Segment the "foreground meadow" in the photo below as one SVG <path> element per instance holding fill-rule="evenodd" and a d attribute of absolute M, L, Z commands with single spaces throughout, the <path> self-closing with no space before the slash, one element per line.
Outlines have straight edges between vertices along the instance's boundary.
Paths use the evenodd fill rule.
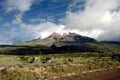
<path fill-rule="evenodd" d="M 57 79 L 58 77 L 70 75 L 74 75 L 79 73 L 83 73 L 99 71 L 110 70 L 115 68 L 119 68 L 120 66 L 120 53 L 115 53 L 109 52 L 105 53 L 91 52 L 82 52 L 80 53 L 76 53 L 56 54 L 38 55 L 26 55 L 22 56 L 8 55 L 0 55 L 0 80 L 43 80 L 47 79 L 49 80 L 53 79 Z"/>

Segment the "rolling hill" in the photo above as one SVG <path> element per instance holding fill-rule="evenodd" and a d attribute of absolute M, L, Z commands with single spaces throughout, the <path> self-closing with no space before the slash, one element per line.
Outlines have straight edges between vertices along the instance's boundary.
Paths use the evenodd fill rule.
<path fill-rule="evenodd" d="M 40 39 L 40 38 L 25 42 L 21 44 L 11 45 L 1 45 L 0 48 L 0 54 L 13 54 L 18 55 L 19 53 L 19 55 L 23 54 L 21 55 L 28 54 L 42 54 L 59 53 L 64 53 L 81 52 L 120 52 L 120 45 L 116 43 L 120 43 L 119 42 L 107 41 L 108 42 L 104 41 L 98 42 L 98 41 L 92 38 L 85 36 L 80 35 L 75 33 L 70 33 L 68 34 L 64 33 L 63 35 L 56 33 L 54 33 L 49 36 L 43 39 Z"/>
<path fill-rule="evenodd" d="M 75 45 L 73 44 L 86 43 L 93 43 L 98 42 L 94 39 L 86 36 L 82 36 L 80 35 L 75 33 L 71 33 L 67 34 L 65 33 L 62 35 L 58 33 L 54 33 L 52 34 L 46 38 L 42 39 L 40 39 L 40 38 L 25 42 L 23 45 L 40 45 L 51 46 L 51 45 L 59 43 L 64 44 L 70 44 L 68 43 Z"/>

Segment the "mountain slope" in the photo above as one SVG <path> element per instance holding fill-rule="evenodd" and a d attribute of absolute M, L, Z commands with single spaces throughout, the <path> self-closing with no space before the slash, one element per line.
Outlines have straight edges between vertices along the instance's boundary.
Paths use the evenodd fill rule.
<path fill-rule="evenodd" d="M 98 42 L 94 39 L 89 37 L 83 36 L 80 35 L 75 33 L 70 33 L 68 34 L 64 33 L 63 35 L 56 33 L 54 33 L 52 34 L 46 38 L 42 39 L 37 39 L 27 42 L 26 42 L 22 45 L 44 45 L 49 46 L 57 43 L 61 43 L 63 44 L 70 43 L 72 44 L 79 43 L 77 44 L 82 43 L 91 43 Z"/>
<path fill-rule="evenodd" d="M 42 39 L 40 39 L 40 38 L 25 42 L 26 43 L 14 45 L 8 46 L 0 46 L 0 54 L 20 54 L 18 55 L 24 54 L 22 55 L 27 54 L 39 54 L 43 53 L 41 54 L 57 53 L 62 53 L 79 52 L 120 52 L 120 45 L 113 44 L 104 42 L 98 42 L 94 39 L 89 37 L 83 36 L 75 33 L 71 33 L 67 34 L 66 33 L 62 35 L 57 33 L 54 33 L 52 34 L 46 38 Z"/>

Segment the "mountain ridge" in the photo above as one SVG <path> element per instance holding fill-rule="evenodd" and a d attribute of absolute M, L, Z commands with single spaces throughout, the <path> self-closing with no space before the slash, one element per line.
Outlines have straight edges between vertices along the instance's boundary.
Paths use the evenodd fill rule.
<path fill-rule="evenodd" d="M 24 44 L 27 45 L 35 44 L 36 45 L 41 45 L 39 44 L 44 45 L 50 45 L 48 46 L 58 43 L 74 43 L 72 44 L 77 43 L 93 43 L 98 41 L 93 38 L 85 36 L 79 35 L 81 34 L 73 33 L 67 33 L 69 34 L 66 33 L 60 34 L 56 32 L 55 32 L 53 33 L 47 37 L 43 39 L 40 38 L 34 39 L 30 41 L 25 42 Z"/>
<path fill-rule="evenodd" d="M 21 55 L 34 54 L 44 54 L 61 53 L 66 53 L 83 52 L 98 52 L 102 53 L 107 52 L 120 52 L 120 45 L 115 45 L 119 43 L 113 42 L 99 42 L 93 38 L 85 36 L 80 35 L 75 33 L 63 34 L 62 35 L 58 33 L 54 33 L 52 34 L 47 37 L 43 39 L 40 38 L 34 39 L 30 41 L 26 42 L 22 44 L 19 44 L 7 46 L 0 46 L 1 50 L 0 51 L 1 54 L 17 54 Z M 113 43 L 115 44 L 112 44 Z"/>

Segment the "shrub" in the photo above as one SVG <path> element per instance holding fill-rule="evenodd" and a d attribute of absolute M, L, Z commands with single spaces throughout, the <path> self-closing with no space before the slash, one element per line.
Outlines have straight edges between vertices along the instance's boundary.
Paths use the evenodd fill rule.
<path fill-rule="evenodd" d="M 68 61 L 72 63 L 73 63 L 73 59 L 72 58 L 68 58 Z"/>
<path fill-rule="evenodd" d="M 31 57 L 27 56 L 19 56 L 19 59 L 23 61 L 25 61 L 29 59 Z"/>
<path fill-rule="evenodd" d="M 52 58 L 50 57 L 46 57 L 45 61 L 46 60 L 47 61 L 48 60 L 52 60 Z"/>
<path fill-rule="evenodd" d="M 19 56 L 20 60 L 25 61 L 29 63 L 34 63 L 35 59 L 35 57 L 25 56 L 20 56 L 20 58 Z"/>
<path fill-rule="evenodd" d="M 112 59 L 116 60 L 120 62 L 120 54 L 113 54 L 111 58 Z"/>

